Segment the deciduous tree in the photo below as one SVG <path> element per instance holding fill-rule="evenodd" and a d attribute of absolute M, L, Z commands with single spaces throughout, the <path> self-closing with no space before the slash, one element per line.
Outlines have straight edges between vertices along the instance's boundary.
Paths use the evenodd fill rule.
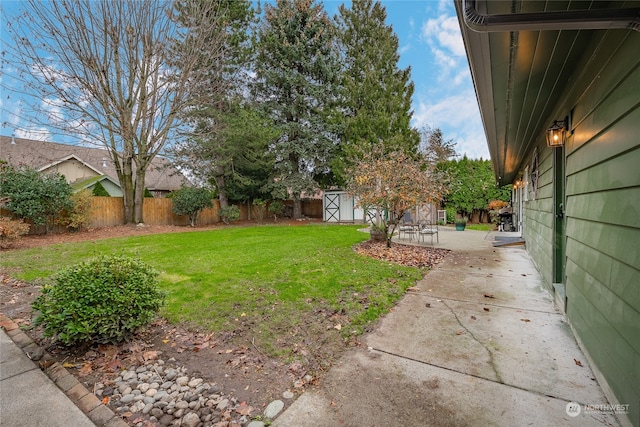
<path fill-rule="evenodd" d="M 57 128 L 63 132 L 103 146 L 108 150 L 122 188 L 126 222 L 141 222 L 146 170 L 154 158 L 173 140 L 179 123 L 180 113 L 204 102 L 221 91 L 224 85 L 222 81 L 212 82 L 212 75 L 222 75 L 200 67 L 206 54 L 208 63 L 214 64 L 225 55 L 226 26 L 217 1 L 184 0 L 181 7 L 197 9 L 188 23 L 177 24 L 172 2 L 161 2 L 150 0 L 87 0 L 44 2 L 29 0 L 27 10 L 8 23 L 7 29 L 14 41 L 4 52 L 4 70 L 17 69 L 10 77 L 21 81 L 25 93 L 32 95 L 33 107 L 20 113 L 29 116 L 34 123 Z M 207 34 L 207 38 L 196 35 Z"/>
<path fill-rule="evenodd" d="M 421 204 L 434 202 L 440 200 L 445 190 L 444 186 L 440 179 L 439 174 L 432 164 L 421 158 L 416 159 L 401 151 L 385 152 L 383 146 L 377 146 L 369 153 L 364 153 L 362 157 L 349 171 L 351 177 L 348 183 L 348 191 L 356 197 L 359 205 L 365 209 L 375 209 L 378 213 L 379 227 L 385 231 L 387 243 L 387 247 L 391 247 L 391 239 L 401 218 L 406 210 Z"/>

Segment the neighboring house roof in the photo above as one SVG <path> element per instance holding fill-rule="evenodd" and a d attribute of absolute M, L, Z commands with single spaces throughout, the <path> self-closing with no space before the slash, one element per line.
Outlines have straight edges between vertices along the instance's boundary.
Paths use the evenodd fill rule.
<path fill-rule="evenodd" d="M 119 183 L 115 167 L 111 161 L 108 151 L 103 148 L 90 147 L 24 139 L 4 136 L 0 136 L 0 159 L 4 160 L 13 165 L 24 165 L 39 170 L 46 169 L 71 159 L 76 159 L 100 175 L 106 175 L 115 183 Z M 189 182 L 180 171 L 175 168 L 166 158 L 156 157 L 147 170 L 145 184 L 150 191 L 171 191 L 176 190 L 183 186 L 190 186 Z"/>
<path fill-rule="evenodd" d="M 64 157 L 49 164 L 42 166 L 37 169 L 40 172 L 44 171 L 51 168 L 61 164 L 69 160 L 74 159 L 78 161 L 88 168 L 95 172 L 97 175 L 101 175 L 104 173 L 99 170 L 95 168 L 91 165 L 85 162 L 81 159 L 74 155 L 70 155 Z"/>
<path fill-rule="evenodd" d="M 95 184 L 102 181 L 107 180 L 111 182 L 116 186 L 120 188 L 119 182 L 106 175 L 99 175 L 97 176 L 89 177 L 89 178 L 76 181 L 72 185 L 72 189 L 75 191 L 84 190 L 82 189 L 91 188 Z"/>

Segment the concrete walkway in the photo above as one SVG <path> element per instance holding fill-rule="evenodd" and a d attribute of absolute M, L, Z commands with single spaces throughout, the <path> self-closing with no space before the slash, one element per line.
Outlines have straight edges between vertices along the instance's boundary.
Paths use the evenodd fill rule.
<path fill-rule="evenodd" d="M 306 391 L 271 425 L 280 427 L 297 426 L 508 426 L 523 425 L 546 426 L 587 426 L 620 425 L 612 414 L 587 412 L 584 405 L 607 404 L 606 400 L 562 315 L 554 307 L 550 294 L 542 288 L 541 278 L 523 247 L 493 248 L 491 233 L 467 230 L 463 232 L 440 231 L 438 246 L 456 251 L 449 258 L 426 275 L 382 321 L 376 331 L 362 338 L 368 347 L 348 352 L 328 373 L 319 389 Z M 580 414 L 571 411 L 573 403 L 580 404 Z"/>
<path fill-rule="evenodd" d="M 7 335 L 4 331 L 0 329 L 0 425 L 5 426 L 62 426 L 95 427 L 89 419 L 40 369 Z"/>
<path fill-rule="evenodd" d="M 5 427 L 127 427 L 128 425 L 122 418 L 116 415 L 90 392 L 72 375 L 62 366 L 51 361 L 43 364 L 46 368 L 43 372 L 38 364 L 26 356 L 42 350 L 10 319 L 0 312 L 0 426 Z M 38 363 L 47 361 L 48 356 L 45 352 Z"/>

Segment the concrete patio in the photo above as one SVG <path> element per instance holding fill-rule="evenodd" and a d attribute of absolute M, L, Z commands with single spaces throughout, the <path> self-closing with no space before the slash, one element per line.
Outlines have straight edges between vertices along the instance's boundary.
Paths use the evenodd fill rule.
<path fill-rule="evenodd" d="M 350 351 L 329 371 L 319 388 L 305 392 L 271 425 L 278 426 L 468 426 L 484 425 L 589 426 L 620 425 L 613 414 L 586 410 L 585 405 L 600 405 L 608 403 L 563 317 L 554 307 L 551 296 L 542 286 L 541 278 L 523 247 L 493 248 L 493 233 L 467 230 L 462 233 L 447 229 L 441 231 L 436 247 L 452 249 L 454 253 L 422 279 L 382 321 L 376 331 L 362 338 L 367 347 Z"/>

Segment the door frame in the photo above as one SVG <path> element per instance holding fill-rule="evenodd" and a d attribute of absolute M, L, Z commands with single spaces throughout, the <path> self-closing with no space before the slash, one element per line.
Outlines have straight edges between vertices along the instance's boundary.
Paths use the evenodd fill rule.
<path fill-rule="evenodd" d="M 566 168 L 565 146 L 553 148 L 553 215 L 554 219 L 553 223 L 552 274 L 553 283 L 561 284 L 565 284 L 566 250 L 566 176 L 565 172 Z M 566 305 L 566 296 L 565 298 L 565 307 Z"/>

